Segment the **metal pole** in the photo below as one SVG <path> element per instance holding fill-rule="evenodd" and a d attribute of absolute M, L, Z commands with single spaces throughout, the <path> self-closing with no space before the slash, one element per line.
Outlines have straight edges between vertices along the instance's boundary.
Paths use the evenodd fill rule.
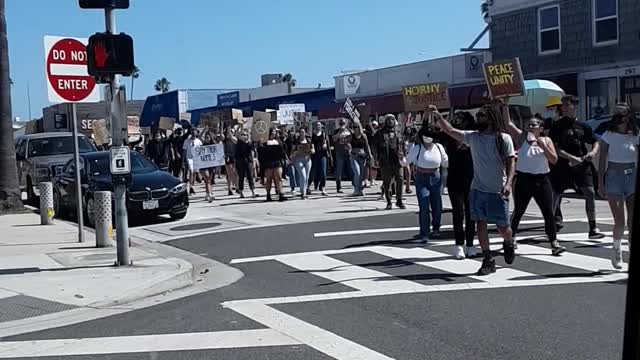
<path fill-rule="evenodd" d="M 74 141 L 74 160 L 76 171 L 75 177 L 76 185 L 76 192 L 78 233 L 78 241 L 82 243 L 84 240 L 84 235 L 83 230 L 84 226 L 83 221 L 83 204 L 81 176 L 81 171 L 79 155 L 78 133 L 77 114 L 76 103 L 71 103 L 72 113 L 72 133 Z"/>
<path fill-rule="evenodd" d="M 96 245 L 99 248 L 112 246 L 112 199 L 111 192 L 107 191 L 98 191 L 94 193 L 95 209 L 95 223 Z"/>
<path fill-rule="evenodd" d="M 634 199 L 634 216 L 631 227 L 629 230 L 629 248 L 630 256 L 628 272 L 625 319 L 623 350 L 623 360 L 635 360 L 640 359 L 640 349 L 639 345 L 640 337 L 640 308 L 638 304 L 640 300 L 640 266 L 638 262 L 639 258 L 637 251 L 636 246 L 640 240 L 640 215 L 640 199 L 640 173 L 636 172 L 636 185 Z M 640 161 L 640 152 L 638 156 L 638 161 Z"/>
<path fill-rule="evenodd" d="M 128 215 L 127 216 L 126 199 L 127 186 L 125 181 L 114 181 L 114 198 L 117 248 L 117 266 L 125 266 L 131 264 L 129 252 Z M 114 75 L 109 84 L 111 95 L 111 103 L 110 112 L 111 128 L 112 146 L 120 146 L 124 145 L 123 131 L 121 131 L 123 119 L 120 119 L 121 110 L 120 97 L 118 93 L 120 89 L 119 79 L 119 75 Z M 105 8 L 105 17 L 106 33 L 116 33 L 116 24 L 114 10 L 113 8 Z"/>

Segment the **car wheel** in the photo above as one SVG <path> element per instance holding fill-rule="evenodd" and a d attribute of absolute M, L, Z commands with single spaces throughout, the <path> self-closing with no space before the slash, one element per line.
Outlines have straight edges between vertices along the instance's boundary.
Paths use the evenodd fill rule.
<path fill-rule="evenodd" d="M 35 206 L 39 206 L 38 201 L 39 203 L 38 198 L 35 194 L 33 190 L 33 186 L 30 176 L 27 180 L 26 184 L 27 188 L 26 187 L 27 195 L 27 201 L 30 205 Z"/>
<path fill-rule="evenodd" d="M 181 220 L 185 218 L 187 214 L 186 210 L 185 212 L 179 213 L 171 213 L 171 215 L 170 215 L 172 220 Z"/>
<path fill-rule="evenodd" d="M 95 203 L 94 198 L 90 197 L 87 199 L 86 206 L 86 219 L 87 225 L 91 227 L 95 227 Z"/>

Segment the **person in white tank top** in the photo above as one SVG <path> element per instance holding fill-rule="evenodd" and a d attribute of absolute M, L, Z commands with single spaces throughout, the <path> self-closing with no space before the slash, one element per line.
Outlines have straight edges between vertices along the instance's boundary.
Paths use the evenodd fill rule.
<path fill-rule="evenodd" d="M 514 142 L 518 147 L 518 156 L 516 164 L 516 172 L 514 190 L 514 209 L 511 220 L 511 226 L 515 240 L 519 224 L 532 198 L 533 198 L 541 210 L 545 223 L 545 231 L 548 237 L 553 255 L 557 256 L 565 252 L 566 248 L 560 246 L 557 240 L 553 204 L 553 191 L 549 177 L 550 169 L 550 164 L 556 164 L 558 156 L 553 143 L 550 138 L 543 136 L 543 119 L 536 117 L 529 119 L 527 126 L 527 131 L 523 131 L 516 127 L 506 113 L 508 121 L 507 129 Z"/>

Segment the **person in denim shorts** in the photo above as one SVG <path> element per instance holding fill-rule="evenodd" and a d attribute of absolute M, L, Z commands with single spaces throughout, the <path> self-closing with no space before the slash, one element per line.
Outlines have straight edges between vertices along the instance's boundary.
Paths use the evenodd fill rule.
<path fill-rule="evenodd" d="M 626 204 L 628 228 L 631 230 L 634 203 L 635 183 L 637 168 L 637 153 L 639 141 L 639 130 L 629 113 L 621 113 L 613 116 L 610 127 L 599 140 L 601 145 L 599 164 L 599 190 L 601 197 L 607 197 L 614 220 L 613 239 L 613 250 L 611 258 L 613 268 L 622 269 L 622 254 L 621 243 L 625 228 L 625 206 Z"/>
<path fill-rule="evenodd" d="M 470 211 L 472 220 L 476 221 L 478 238 L 482 248 L 484 259 L 478 275 L 488 275 L 496 271 L 495 262 L 491 254 L 487 227 L 489 223 L 496 224 L 498 229 L 504 240 L 503 246 L 505 262 L 511 265 L 515 258 L 514 242 L 509 220 L 509 197 L 515 172 L 515 154 L 513 142 L 510 136 L 504 132 L 504 112 L 508 110 L 507 106 L 502 104 L 484 106 L 477 114 L 477 131 L 464 131 L 456 129 L 439 114 L 434 106 L 430 106 L 429 110 L 436 118 L 444 132 L 455 140 L 468 145 L 472 155 L 474 171 L 474 177 L 472 181 L 470 197 Z"/>

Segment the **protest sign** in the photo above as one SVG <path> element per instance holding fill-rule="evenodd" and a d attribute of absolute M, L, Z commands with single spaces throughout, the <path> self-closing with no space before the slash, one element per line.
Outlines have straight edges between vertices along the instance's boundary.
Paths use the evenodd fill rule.
<path fill-rule="evenodd" d="M 135 135 L 140 134 L 139 120 L 139 116 L 127 116 L 128 128 L 128 134 L 131 135 Z"/>
<path fill-rule="evenodd" d="M 92 125 L 92 129 L 95 141 L 99 145 L 108 144 L 110 136 L 109 131 L 107 128 L 105 119 L 101 119 L 93 121 Z"/>
<path fill-rule="evenodd" d="M 349 115 L 354 122 L 355 123 L 360 123 L 360 113 L 355 107 L 352 102 L 351 98 L 347 98 L 344 105 L 344 109 Z"/>
<path fill-rule="evenodd" d="M 489 63 L 485 63 L 483 67 L 485 75 L 486 82 L 492 99 L 503 97 L 520 96 L 525 95 L 524 79 L 521 68 L 519 58 L 505 60 Z"/>
<path fill-rule="evenodd" d="M 251 137 L 252 141 L 267 142 L 268 138 L 269 131 L 271 127 L 271 120 L 272 115 L 269 113 L 257 111 L 254 111 L 253 116 L 253 122 L 251 132 Z"/>
<path fill-rule="evenodd" d="M 278 120 L 280 124 L 294 125 L 294 113 L 299 112 L 305 112 L 306 110 L 305 104 L 280 104 L 278 112 Z"/>
<path fill-rule="evenodd" d="M 164 117 L 160 117 L 159 126 L 160 129 L 169 130 L 174 130 L 175 120 L 174 118 Z"/>
<path fill-rule="evenodd" d="M 402 91 L 405 110 L 407 112 L 413 112 L 424 111 L 428 105 L 433 105 L 440 109 L 445 109 L 450 107 L 450 101 L 448 91 L 448 83 L 444 82 L 439 83 L 421 84 L 403 87 Z"/>
<path fill-rule="evenodd" d="M 295 112 L 294 115 L 294 127 L 296 130 L 300 129 L 304 129 L 308 132 L 310 131 L 311 125 L 311 121 L 312 113 L 304 112 Z"/>
<path fill-rule="evenodd" d="M 214 130 L 218 130 L 218 129 L 220 125 L 220 120 L 216 114 L 215 112 L 207 112 L 200 115 L 200 120 L 198 125 L 203 127 L 206 129 Z"/>
<path fill-rule="evenodd" d="M 191 117 L 192 117 L 191 113 L 185 112 L 181 112 L 180 115 L 180 121 L 186 121 L 190 123 L 191 121 Z"/>
<path fill-rule="evenodd" d="M 214 144 L 210 145 L 206 145 L 198 146 L 193 148 L 193 162 L 194 170 L 206 169 L 208 168 L 221 166 L 225 165 L 225 161 L 224 144 Z"/>

